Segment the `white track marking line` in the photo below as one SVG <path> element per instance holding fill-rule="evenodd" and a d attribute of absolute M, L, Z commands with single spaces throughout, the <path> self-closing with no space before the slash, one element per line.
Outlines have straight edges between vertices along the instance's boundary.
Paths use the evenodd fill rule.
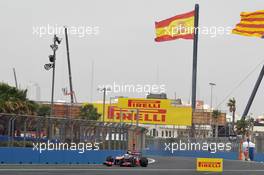
<path fill-rule="evenodd" d="M 148 158 L 149 165 L 150 164 L 155 163 L 155 159 Z"/>
<path fill-rule="evenodd" d="M 117 169 L 118 168 L 113 169 L 109 168 L 105 168 L 103 169 L 0 169 L 0 172 L 7 171 L 15 171 L 13 172 L 22 171 L 26 172 L 37 171 L 143 171 L 147 172 L 158 171 L 191 171 L 193 172 L 197 170 L 195 169 L 148 169 L 138 168 L 132 169 L 134 168 L 129 169 L 125 168 L 121 168 Z M 264 172 L 264 169 L 260 170 L 223 170 L 223 172 Z"/>

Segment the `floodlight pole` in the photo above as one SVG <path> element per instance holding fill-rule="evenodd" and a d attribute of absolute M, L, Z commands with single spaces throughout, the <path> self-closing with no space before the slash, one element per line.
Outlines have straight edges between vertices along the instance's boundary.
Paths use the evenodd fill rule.
<path fill-rule="evenodd" d="M 50 115 L 51 117 L 54 116 L 54 93 L 55 77 L 55 68 L 56 56 L 56 52 L 58 48 L 57 42 L 59 45 L 61 41 L 56 35 L 54 35 L 53 42 L 52 46 L 51 44 L 50 46 L 53 51 L 53 55 L 50 55 L 49 58 L 51 63 L 52 61 L 52 64 L 47 64 L 44 66 L 45 68 L 47 70 L 52 67 L 52 84 L 51 101 L 51 111 Z M 48 138 L 51 139 L 52 135 L 51 119 L 49 117 L 48 122 Z M 47 65 L 49 66 L 45 67 Z"/>
<path fill-rule="evenodd" d="M 197 72 L 197 60 L 198 42 L 198 34 L 199 16 L 199 4 L 195 4 L 195 9 L 194 26 L 194 32 L 193 49 L 193 62 L 192 79 L 192 118 L 193 118 L 196 107 L 196 90 Z M 195 127 L 192 119 L 191 134 L 192 135 L 190 136 L 195 137 Z"/>
<path fill-rule="evenodd" d="M 137 107 L 136 116 L 136 127 L 140 126 L 139 125 L 139 109 Z"/>
<path fill-rule="evenodd" d="M 107 90 L 105 86 L 103 89 L 103 125 L 105 122 L 105 102 L 106 94 L 106 90 Z"/>
<path fill-rule="evenodd" d="M 104 125 L 105 121 L 105 107 L 106 95 L 106 91 L 110 91 L 112 89 L 104 87 L 102 88 L 98 88 L 97 90 L 102 92 L 103 90 L 103 109 L 102 114 L 103 116 L 102 117 L 102 121 Z"/>
<path fill-rule="evenodd" d="M 51 116 L 55 115 L 54 114 L 54 108 L 53 110 L 54 106 L 54 92 L 55 76 L 55 70 L 56 54 L 56 49 L 53 49 L 53 53 L 54 59 L 52 70 L 52 87 L 51 102 Z M 53 44 L 55 47 L 56 45 L 56 35 L 54 35 Z"/>
<path fill-rule="evenodd" d="M 56 50 L 57 49 L 53 48 L 53 55 L 54 59 L 52 67 L 52 85 L 51 100 L 51 111 L 50 115 L 53 116 L 54 114 L 54 92 L 55 76 L 55 70 L 56 54 Z M 52 137 L 52 131 L 51 120 L 49 117 L 48 122 L 48 139 L 51 139 Z M 57 45 L 56 44 L 56 35 L 54 35 L 53 42 L 53 46 Z"/>

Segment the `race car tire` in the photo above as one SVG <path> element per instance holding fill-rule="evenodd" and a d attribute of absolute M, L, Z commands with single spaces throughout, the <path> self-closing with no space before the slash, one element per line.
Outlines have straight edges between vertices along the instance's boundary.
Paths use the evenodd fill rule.
<path fill-rule="evenodd" d="M 103 164 L 109 167 L 113 166 L 111 165 L 113 164 L 109 164 L 105 163 Z"/>
<path fill-rule="evenodd" d="M 122 166 L 123 166 L 124 160 L 125 159 L 121 159 L 120 161 L 119 159 L 119 165 Z"/>
<path fill-rule="evenodd" d="M 136 165 L 136 161 L 134 157 L 131 157 L 129 160 L 130 164 L 131 162 L 131 167 L 135 167 Z"/>
<path fill-rule="evenodd" d="M 140 166 L 145 167 L 149 166 L 148 165 L 148 159 L 145 157 L 141 157 L 140 162 Z"/>
<path fill-rule="evenodd" d="M 106 161 L 110 162 L 114 162 L 114 160 L 112 156 L 108 156 L 106 159 Z"/>

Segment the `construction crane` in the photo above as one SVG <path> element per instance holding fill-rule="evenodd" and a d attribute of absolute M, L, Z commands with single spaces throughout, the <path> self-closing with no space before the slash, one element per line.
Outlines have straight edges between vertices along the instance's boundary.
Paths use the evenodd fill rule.
<path fill-rule="evenodd" d="M 247 104 L 245 109 L 244 111 L 241 119 L 244 120 L 245 120 L 246 116 L 247 116 L 249 111 L 254 99 L 259 87 L 264 75 L 264 64 L 263 66 L 260 73 L 258 78 L 256 82 L 253 90 Z"/>
<path fill-rule="evenodd" d="M 70 102 L 73 103 L 77 103 L 77 99 L 74 91 L 70 91 L 70 92 L 66 89 L 68 88 L 62 88 L 63 95 L 68 96 L 73 96 L 74 101 Z"/>
<path fill-rule="evenodd" d="M 71 99 L 71 104 L 75 103 L 74 102 L 74 98 L 75 98 L 75 102 L 77 101 L 76 98 L 75 91 L 74 93 L 72 82 L 71 66 L 70 61 L 69 47 L 68 38 L 68 34 L 67 27 L 63 27 L 65 28 L 65 31 L 66 44 L 67 56 L 68 66 L 69 80 L 70 90 L 69 94 L 68 92 L 65 94 L 70 95 Z"/>

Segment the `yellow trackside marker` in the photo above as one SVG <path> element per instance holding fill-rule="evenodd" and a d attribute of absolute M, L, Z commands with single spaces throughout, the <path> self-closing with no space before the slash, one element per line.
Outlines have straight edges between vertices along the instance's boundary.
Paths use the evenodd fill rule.
<path fill-rule="evenodd" d="M 216 172 L 222 172 L 223 170 L 223 159 L 219 158 L 197 158 L 196 164 L 197 170 L 197 171 L 201 171 Z"/>

